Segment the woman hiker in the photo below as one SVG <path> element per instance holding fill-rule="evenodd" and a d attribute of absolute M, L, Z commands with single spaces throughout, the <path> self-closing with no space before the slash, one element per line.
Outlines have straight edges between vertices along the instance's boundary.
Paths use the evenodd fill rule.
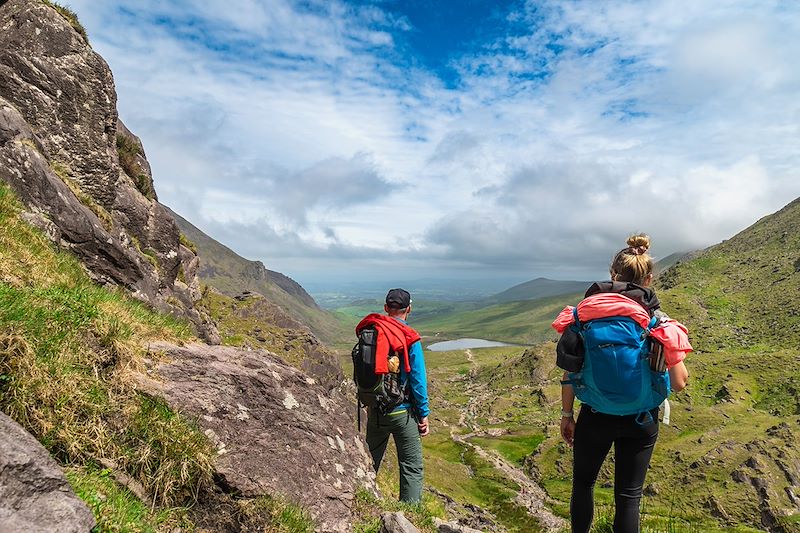
<path fill-rule="evenodd" d="M 687 385 L 688 373 L 683 361 L 691 349 L 686 328 L 660 311 L 659 301 L 650 285 L 653 279 L 653 260 L 647 253 L 651 242 L 648 235 L 632 235 L 627 241 L 628 246 L 614 256 L 610 269 L 611 281 L 594 283 L 576 308 L 566 307 L 552 324 L 562 336 L 557 349 L 559 366 L 566 370 L 562 384 L 561 436 L 573 450 L 573 480 L 570 510 L 572 532 L 589 533 L 594 511 L 593 489 L 601 467 L 612 445 L 615 449 L 615 512 L 613 528 L 615 533 L 639 532 L 640 503 L 646 473 L 658 434 L 659 405 L 669 403 L 664 401 L 670 390 L 679 391 Z M 626 368 L 623 353 L 625 342 L 636 344 L 637 340 L 644 346 L 630 348 L 630 363 Z M 582 405 L 576 422 L 572 411 L 576 391 Z M 623 330 L 629 331 L 630 339 L 617 340 Z"/>

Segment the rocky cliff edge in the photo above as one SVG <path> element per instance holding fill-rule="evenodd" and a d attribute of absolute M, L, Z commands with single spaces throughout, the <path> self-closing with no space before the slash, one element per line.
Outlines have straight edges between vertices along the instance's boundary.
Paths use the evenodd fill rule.
<path fill-rule="evenodd" d="M 113 77 L 107 64 L 59 12 L 39 0 L 10 0 L 0 5 L 0 178 L 9 183 L 28 208 L 28 221 L 44 230 L 53 242 L 77 255 L 95 281 L 128 289 L 134 296 L 160 310 L 187 318 L 204 340 L 217 344 L 220 339 L 211 320 L 193 305 L 200 298 L 199 261 L 195 253 L 181 243 L 180 232 L 168 211 L 158 202 L 142 143 L 118 119 Z"/>

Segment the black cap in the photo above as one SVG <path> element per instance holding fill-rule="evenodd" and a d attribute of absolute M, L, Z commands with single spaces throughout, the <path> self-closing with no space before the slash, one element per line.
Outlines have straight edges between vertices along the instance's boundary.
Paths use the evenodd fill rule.
<path fill-rule="evenodd" d="M 395 309 L 406 309 L 411 303 L 411 297 L 409 292 L 400 288 L 392 289 L 387 293 L 386 300 L 386 305 Z"/>

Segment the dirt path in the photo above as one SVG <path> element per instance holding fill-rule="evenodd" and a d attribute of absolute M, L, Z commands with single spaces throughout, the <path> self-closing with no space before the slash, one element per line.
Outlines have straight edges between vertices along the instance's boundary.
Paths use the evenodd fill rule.
<path fill-rule="evenodd" d="M 493 450 L 487 450 L 469 440 L 473 437 L 488 435 L 485 431 L 480 428 L 477 417 L 479 406 L 489 400 L 491 394 L 486 383 L 476 383 L 478 368 L 472 350 L 466 349 L 465 353 L 470 364 L 466 389 L 469 399 L 465 407 L 460 414 L 458 426 L 450 428 L 451 437 L 453 441 L 464 446 L 468 446 L 475 450 L 477 454 L 519 486 L 519 491 L 515 499 L 516 503 L 526 509 L 542 526 L 547 532 L 556 532 L 564 529 L 567 525 L 565 520 L 553 514 L 545 505 L 545 501 L 549 500 L 544 490 L 521 469 L 509 462 Z M 458 434 L 457 430 L 464 427 L 470 428 L 470 434 Z"/>

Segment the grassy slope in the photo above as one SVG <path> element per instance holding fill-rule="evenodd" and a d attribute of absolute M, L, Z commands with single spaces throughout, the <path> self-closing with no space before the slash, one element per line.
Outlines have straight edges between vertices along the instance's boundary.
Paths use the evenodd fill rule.
<path fill-rule="evenodd" d="M 443 338 L 474 337 L 520 344 L 532 344 L 555 338 L 550 325 L 553 319 L 564 306 L 579 301 L 581 294 L 555 296 L 534 300 L 519 301 L 492 305 L 475 309 L 457 310 L 425 317 L 414 321 L 413 325 L 424 334 Z"/>
<path fill-rule="evenodd" d="M 190 502 L 199 489 L 210 482 L 211 447 L 190 422 L 170 411 L 159 401 L 136 393 L 129 375 L 141 369 L 146 354 L 142 344 L 150 339 L 170 339 L 176 341 L 189 337 L 189 326 L 152 312 L 120 292 L 95 286 L 72 255 L 54 251 L 46 238 L 18 218 L 20 208 L 7 187 L 0 182 L 0 363 L 0 407 L 40 440 L 60 462 L 70 464 L 69 478 L 94 510 L 102 530 L 132 519 L 138 526 L 126 529 L 147 531 L 165 522 L 181 522 L 184 511 L 156 512 L 140 506 L 133 511 L 135 497 L 119 487 L 130 498 L 123 507 L 117 499 L 96 500 L 112 474 L 125 473 L 141 483 L 154 503 L 161 509 Z M 97 474 L 103 464 L 112 466 L 101 479 Z"/>
<path fill-rule="evenodd" d="M 121 291 L 98 287 L 71 254 L 54 250 L 46 238 L 19 218 L 21 208 L 6 185 L 0 181 L 0 408 L 38 438 L 64 467 L 67 480 L 96 516 L 98 533 L 109 531 L 142 532 L 194 530 L 198 516 L 191 508 L 199 492 L 211 487 L 211 458 L 215 450 L 193 422 L 175 413 L 159 400 L 136 392 L 131 374 L 143 371 L 146 360 L 155 357 L 144 348 L 148 340 L 169 340 L 175 342 L 192 339 L 188 325 L 151 311 Z M 231 527 L 291 533 L 311 533 L 315 527 L 307 511 L 267 496 L 253 499 L 235 499 L 227 503 L 232 517 Z M 125 485 L 127 475 L 145 488 L 145 502 Z"/>
<path fill-rule="evenodd" d="M 330 313 L 317 307 L 312 298 L 298 285 L 294 284 L 296 294 L 291 294 L 268 276 L 258 280 L 251 274 L 258 269 L 256 262 L 247 260 L 213 239 L 178 215 L 173 213 L 181 230 L 195 245 L 201 260 L 201 278 L 203 282 L 230 296 L 234 296 L 246 290 L 258 292 L 280 307 L 297 320 L 307 326 L 324 342 L 333 344 L 349 337 L 344 331 L 339 320 Z M 287 280 L 283 276 L 279 282 L 283 283 Z"/>
<path fill-rule="evenodd" d="M 800 303 L 796 297 L 800 290 L 800 202 L 796 202 L 690 261 L 680 263 L 661 276 L 658 287 L 664 309 L 687 324 L 696 350 L 687 361 L 691 376 L 689 389 L 675 396 L 673 403 L 673 426 L 663 427 L 648 479 L 651 488 L 645 502 L 652 523 L 666 529 L 668 520 L 688 530 L 710 531 L 719 528 L 731 531 L 765 527 L 760 517 L 768 510 L 780 515 L 775 530 L 798 531 L 798 506 L 787 496 L 798 475 L 800 430 L 800 358 L 796 352 L 800 342 Z M 535 462 L 552 494 L 566 503 L 569 490 L 565 451 L 555 435 L 544 444 Z M 605 467 L 599 483 L 601 500 L 611 498 L 604 486 L 610 479 L 610 470 Z M 753 488 L 763 483 L 765 489 Z"/>

